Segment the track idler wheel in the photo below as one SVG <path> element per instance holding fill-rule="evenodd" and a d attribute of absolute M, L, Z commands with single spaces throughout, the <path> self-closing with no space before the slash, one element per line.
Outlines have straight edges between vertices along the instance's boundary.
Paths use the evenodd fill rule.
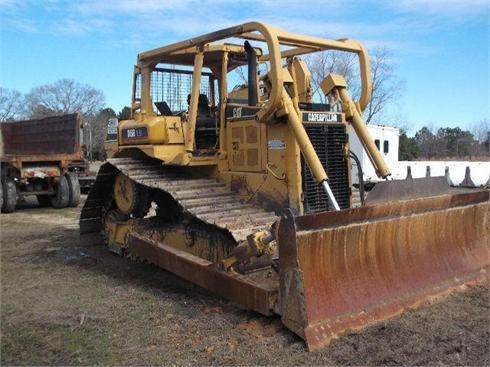
<path fill-rule="evenodd" d="M 145 187 L 137 183 L 122 173 L 118 173 L 115 179 L 114 186 L 114 200 L 117 207 L 122 214 L 130 216 L 134 218 L 141 218 L 146 215 L 150 207 L 149 190 Z"/>

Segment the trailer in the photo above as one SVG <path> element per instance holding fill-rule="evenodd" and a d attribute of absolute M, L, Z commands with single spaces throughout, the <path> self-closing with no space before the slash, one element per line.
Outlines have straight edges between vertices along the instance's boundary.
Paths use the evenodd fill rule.
<path fill-rule="evenodd" d="M 81 145 L 81 123 L 80 114 L 70 114 L 1 124 L 0 154 L 1 170 L 1 193 L 0 197 L 2 213 L 9 213 L 14 211 L 18 200 L 21 200 L 28 196 L 36 196 L 41 207 L 50 205 L 55 208 L 76 207 L 80 201 L 80 186 L 78 176 L 84 176 L 87 171 Z"/>
<path fill-rule="evenodd" d="M 370 124 L 366 126 L 372 137 L 377 148 L 388 166 L 392 170 L 397 166 L 398 162 L 399 138 L 399 129 L 394 127 Z M 368 185 L 372 185 L 377 182 L 384 180 L 379 178 L 366 150 L 364 149 L 360 140 L 354 132 L 353 127 L 350 127 L 350 149 L 357 157 L 362 170 L 364 184 Z M 357 167 L 352 170 L 352 181 L 354 185 L 359 185 L 359 177 Z"/>
<path fill-rule="evenodd" d="M 96 173 L 90 169 L 90 165 L 87 159 L 72 161 L 69 165 L 69 172 L 76 175 L 78 177 L 78 181 L 80 186 L 80 190 L 82 194 L 88 194 L 95 181 Z"/>

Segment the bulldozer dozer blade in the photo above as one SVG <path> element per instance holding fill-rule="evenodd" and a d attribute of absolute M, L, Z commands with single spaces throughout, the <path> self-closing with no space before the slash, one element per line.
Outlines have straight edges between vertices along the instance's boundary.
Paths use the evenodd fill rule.
<path fill-rule="evenodd" d="M 446 177 L 442 176 L 436 177 L 408 178 L 404 180 L 395 180 L 378 182 L 368 194 L 365 205 L 370 205 L 391 200 L 398 200 L 419 199 L 425 197 L 437 196 L 452 193 L 462 193 L 461 189 L 452 188 L 449 184 Z"/>
<path fill-rule="evenodd" d="M 295 217 L 289 211 L 281 218 L 278 231 L 280 276 L 279 307 L 283 323 L 290 329 L 305 339 L 309 350 L 314 350 L 329 344 L 331 340 L 346 332 L 360 329 L 399 314 L 406 308 L 415 308 L 436 297 L 445 294 L 466 284 L 483 280 L 488 276 L 489 254 L 489 190 L 467 193 L 451 194 L 385 203 L 354 209 Z"/>

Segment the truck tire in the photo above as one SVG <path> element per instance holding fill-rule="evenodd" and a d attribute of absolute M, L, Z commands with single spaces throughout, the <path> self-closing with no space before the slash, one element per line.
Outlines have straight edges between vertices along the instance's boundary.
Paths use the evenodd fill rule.
<path fill-rule="evenodd" d="M 41 207 L 45 207 L 50 205 L 51 203 L 51 196 L 43 194 L 44 195 L 36 195 L 38 202 Z"/>
<path fill-rule="evenodd" d="M 80 196 L 81 192 L 78 177 L 77 175 L 70 173 L 66 175 L 69 188 L 69 201 L 68 206 L 71 207 L 77 207 L 80 202 Z"/>
<path fill-rule="evenodd" d="M 1 182 L 0 183 L 0 211 L 3 206 L 3 190 L 2 186 L 3 186 Z"/>
<path fill-rule="evenodd" d="M 59 179 L 57 187 L 57 191 L 55 196 L 51 197 L 51 204 L 53 208 L 59 209 L 67 207 L 69 202 L 69 190 L 68 181 L 66 177 L 67 176 L 62 175 Z"/>
<path fill-rule="evenodd" d="M 2 191 L 3 201 L 1 209 L 1 212 L 6 213 L 10 213 L 14 211 L 16 206 L 17 198 L 17 192 L 14 180 L 10 178 L 5 178 L 2 183 Z"/>

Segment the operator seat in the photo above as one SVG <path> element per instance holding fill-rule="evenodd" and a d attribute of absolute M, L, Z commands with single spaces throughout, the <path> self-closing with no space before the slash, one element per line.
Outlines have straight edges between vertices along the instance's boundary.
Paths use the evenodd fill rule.
<path fill-rule="evenodd" d="M 197 117 L 196 122 L 196 137 L 195 135 L 196 147 L 198 149 L 210 149 L 215 147 L 217 139 L 216 130 L 216 120 L 212 111 L 209 105 L 208 97 L 204 94 L 200 94 L 198 101 Z"/>

